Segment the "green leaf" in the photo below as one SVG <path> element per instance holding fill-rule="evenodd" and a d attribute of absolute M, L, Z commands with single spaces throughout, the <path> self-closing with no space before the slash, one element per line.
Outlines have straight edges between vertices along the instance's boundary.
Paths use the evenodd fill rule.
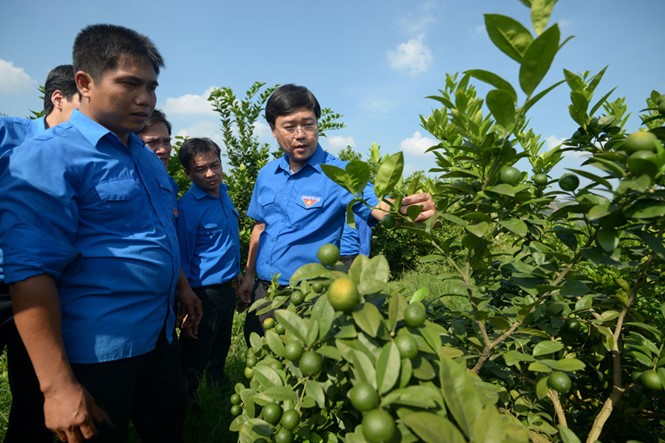
<path fill-rule="evenodd" d="M 305 337 L 305 343 L 307 347 L 311 347 L 317 339 L 319 334 L 318 327 L 318 321 L 311 321 L 311 319 L 305 319 L 307 326 Z"/>
<path fill-rule="evenodd" d="M 291 386 L 272 386 L 263 390 L 263 394 L 275 401 L 285 402 L 286 401 L 297 402 L 298 396 L 295 392 Z"/>
<path fill-rule="evenodd" d="M 482 402 L 479 392 L 474 384 L 466 373 L 466 368 L 450 359 L 442 358 L 440 361 L 441 365 L 440 370 L 440 381 L 443 394 L 448 409 L 455 420 L 459 425 L 465 435 L 470 436 L 482 406 Z"/>
<path fill-rule="evenodd" d="M 548 379 L 547 377 L 543 377 L 538 380 L 538 381 L 536 385 L 536 393 L 539 400 L 541 400 L 547 397 L 549 388 L 548 383 Z"/>
<path fill-rule="evenodd" d="M 546 28 L 550 18 L 556 0 L 531 0 L 531 21 L 536 34 L 540 35 Z"/>
<path fill-rule="evenodd" d="M 663 239 L 645 231 L 641 231 L 635 234 L 646 243 L 661 259 L 665 259 L 665 247 L 663 244 Z"/>
<path fill-rule="evenodd" d="M 266 342 L 273 353 L 279 356 L 284 356 L 284 344 L 279 335 L 272 329 L 265 332 L 265 336 Z"/>
<path fill-rule="evenodd" d="M 326 297 L 319 297 L 312 308 L 311 314 L 311 318 L 315 318 L 318 325 L 318 338 L 322 340 L 327 335 L 336 316 L 335 312 Z"/>
<path fill-rule="evenodd" d="M 567 427 L 563 425 L 559 425 L 558 427 L 562 440 L 563 443 L 581 443 L 578 437 Z"/>
<path fill-rule="evenodd" d="M 562 285 L 560 295 L 570 297 L 581 296 L 589 293 L 589 289 L 587 285 L 582 282 L 578 280 L 566 280 L 566 282 Z"/>
<path fill-rule="evenodd" d="M 372 337 L 376 337 L 383 320 L 383 317 L 377 307 L 371 303 L 364 303 L 360 310 L 353 311 L 352 315 L 355 322 L 358 327 L 367 334 Z"/>
<path fill-rule="evenodd" d="M 376 373 L 376 383 L 380 396 L 392 390 L 399 377 L 401 369 L 401 360 L 398 348 L 393 341 L 388 341 L 382 349 L 378 357 Z"/>
<path fill-rule="evenodd" d="M 532 43 L 533 37 L 527 28 L 517 21 L 510 17 L 494 14 L 484 14 L 486 29 L 491 40 L 497 48 L 514 60 L 521 64 L 527 50 Z"/>
<path fill-rule="evenodd" d="M 282 380 L 276 370 L 271 367 L 266 365 L 259 364 L 253 367 L 254 373 L 253 378 L 257 380 L 261 385 L 266 386 L 283 386 Z"/>
<path fill-rule="evenodd" d="M 467 231 L 479 238 L 482 238 L 489 233 L 490 228 L 490 224 L 485 222 L 483 222 L 473 225 L 467 225 L 466 228 Z"/>
<path fill-rule="evenodd" d="M 512 97 L 513 103 L 517 101 L 517 94 L 515 90 L 512 85 L 501 77 L 494 73 L 489 71 L 477 69 L 465 71 L 465 75 L 469 75 L 479 80 L 489 84 L 495 87 L 496 89 L 508 92 Z"/>
<path fill-rule="evenodd" d="M 513 350 L 508 350 L 503 356 L 507 366 L 513 366 L 520 362 L 530 362 L 535 360 L 531 355 L 526 354 Z"/>
<path fill-rule="evenodd" d="M 307 323 L 300 316 L 293 312 L 286 310 L 275 310 L 275 317 L 285 328 L 289 332 L 301 340 L 303 343 L 306 342 L 303 332 L 307 330 Z"/>
<path fill-rule="evenodd" d="M 397 152 L 397 153 L 389 156 L 382 161 L 376 174 L 374 182 L 376 195 L 379 200 L 381 200 L 387 195 L 391 193 L 401 178 L 404 165 L 403 152 Z"/>
<path fill-rule="evenodd" d="M 326 397 L 325 392 L 321 383 L 312 380 L 308 380 L 305 386 L 305 392 L 309 397 L 313 398 L 319 408 L 326 408 Z"/>
<path fill-rule="evenodd" d="M 665 215 L 665 204 L 661 201 L 653 199 L 645 199 L 636 202 L 626 210 L 626 214 L 633 218 L 642 219 L 648 219 L 657 217 L 661 217 Z"/>
<path fill-rule="evenodd" d="M 499 221 L 500 225 L 508 230 L 521 237 L 525 237 L 528 232 L 528 228 L 525 222 L 519 219 L 510 219 L 506 220 Z"/>
<path fill-rule="evenodd" d="M 363 266 L 358 284 L 358 290 L 361 295 L 370 295 L 380 292 L 385 288 L 390 277 L 390 267 L 384 255 L 378 255 L 373 257 Z"/>
<path fill-rule="evenodd" d="M 565 346 L 561 342 L 553 341 L 549 340 L 547 341 L 541 341 L 535 345 L 532 352 L 533 356 L 539 356 L 551 354 L 560 351 Z"/>
<path fill-rule="evenodd" d="M 370 384 L 376 389 L 376 371 L 369 357 L 364 353 L 356 349 L 351 350 L 351 355 L 353 366 L 353 371 L 357 379 L 364 381 Z"/>
<path fill-rule="evenodd" d="M 515 106 L 515 98 L 510 92 L 499 89 L 495 89 L 490 91 L 489 91 L 486 97 L 486 103 L 488 108 L 495 118 L 498 124 L 506 128 L 510 128 L 514 124 L 516 111 Z"/>
<path fill-rule="evenodd" d="M 302 266 L 296 270 L 290 279 L 289 284 L 294 288 L 300 281 L 320 278 L 332 278 L 331 271 L 321 264 L 319 263 L 311 263 Z"/>
<path fill-rule="evenodd" d="M 540 361 L 535 361 L 530 364 L 528 368 L 529 371 L 536 372 L 550 373 L 551 371 L 550 367 L 546 365 Z"/>
<path fill-rule="evenodd" d="M 556 54 L 558 52 L 560 35 L 558 25 L 555 24 L 540 35 L 530 44 L 522 60 L 519 75 L 520 86 L 527 96 L 530 96 L 535 90 L 547 73 Z"/>
<path fill-rule="evenodd" d="M 420 408 L 434 408 L 443 404 L 443 399 L 440 390 L 432 385 L 412 385 L 406 387 L 393 390 L 381 399 L 381 403 L 384 407 L 391 404 L 398 404 Z"/>
<path fill-rule="evenodd" d="M 579 371 L 584 369 L 585 363 L 580 360 L 573 358 L 565 358 L 560 360 L 554 361 L 548 361 L 549 365 L 552 369 L 561 371 L 570 372 Z"/>
<path fill-rule="evenodd" d="M 362 193 L 368 182 L 370 178 L 370 168 L 368 164 L 362 161 L 356 160 L 352 160 L 347 164 L 345 169 L 347 173 L 351 176 L 351 181 L 353 185 L 353 194 L 358 194 Z"/>
<path fill-rule="evenodd" d="M 402 420 L 409 429 L 425 443 L 438 443 L 442 442 L 455 443 L 464 443 L 467 441 L 454 424 L 447 419 L 439 415 L 428 412 L 415 412 L 403 417 Z"/>

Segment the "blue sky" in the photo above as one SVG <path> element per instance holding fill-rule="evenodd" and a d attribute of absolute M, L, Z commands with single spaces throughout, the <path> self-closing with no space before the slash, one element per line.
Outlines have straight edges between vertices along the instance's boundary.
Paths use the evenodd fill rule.
<path fill-rule="evenodd" d="M 492 70 L 517 85 L 517 64 L 493 47 L 483 27 L 483 13 L 511 15 L 531 29 L 528 9 L 517 0 L 338 0 L 334 2 L 290 1 L 152 1 L 116 0 L 108 2 L 35 0 L 28 2 L 9 0 L 3 4 L 0 25 L 0 113 L 23 116 L 42 108 L 37 89 L 53 66 L 71 62 L 71 47 L 78 30 L 91 23 L 111 23 L 130 27 L 151 37 L 167 62 L 159 80 L 158 105 L 173 123 L 175 135 L 206 136 L 221 141 L 218 119 L 206 100 L 211 87 L 229 86 L 241 97 L 253 82 L 303 84 L 312 90 L 322 105 L 342 114 L 346 127 L 321 139 L 322 146 L 334 153 L 347 144 L 365 155 L 374 141 L 387 153 L 403 150 L 407 165 L 405 173 L 432 168 L 433 156 L 423 151 L 436 142 L 420 125 L 420 115 L 427 116 L 438 103 L 426 98 L 443 89 L 445 74 L 477 68 Z M 559 0 L 551 21 L 560 24 L 563 36 L 576 36 L 560 52 L 542 86 L 549 85 L 563 78 L 562 70 L 597 72 L 608 64 L 609 68 L 598 90 L 599 96 L 616 86 L 615 97 L 624 96 L 633 115 L 628 125 L 634 130 L 640 127 L 636 112 L 645 106 L 645 98 L 653 88 L 665 94 L 665 60 L 663 56 L 665 0 Z M 532 127 L 553 145 L 571 135 L 577 127 L 567 114 L 568 90 L 564 84 L 535 107 L 531 115 Z M 274 143 L 263 120 L 256 130 L 263 140 Z"/>

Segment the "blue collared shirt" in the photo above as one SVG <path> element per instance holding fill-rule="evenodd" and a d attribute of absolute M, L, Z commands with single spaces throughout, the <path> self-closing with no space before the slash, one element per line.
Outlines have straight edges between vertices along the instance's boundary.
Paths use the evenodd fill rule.
<path fill-rule="evenodd" d="M 170 341 L 175 326 L 174 295 L 180 263 L 175 220 L 177 202 L 163 164 L 134 134 L 130 134 L 129 146 L 124 145 L 116 135 L 75 109 L 69 121 L 27 141 L 0 159 L 0 189 L 5 190 L 0 205 L 0 230 L 4 252 L 6 282 L 17 282 L 42 274 L 52 275 L 56 283 L 62 310 L 62 336 L 69 361 L 76 363 L 92 363 L 115 360 L 143 354 L 153 350 L 161 331 L 165 330 Z"/>
<path fill-rule="evenodd" d="M 236 278 L 240 271 L 240 247 L 238 221 L 238 212 L 234 206 L 228 194 L 228 186 L 220 184 L 220 196 L 216 197 L 209 194 L 192 183 L 191 187 L 181 198 L 178 203 L 178 235 L 180 247 L 182 268 L 192 287 L 199 287 L 228 282 Z"/>
<path fill-rule="evenodd" d="M 370 255 L 371 238 L 372 233 L 371 229 L 366 220 L 354 215 L 356 227 L 352 227 L 346 223 L 344 225 L 340 245 L 340 256 L 349 256 L 361 254 L 368 256 Z"/>
<path fill-rule="evenodd" d="M 40 134 L 46 130 L 45 117 L 35 119 L 31 119 L 16 117 L 0 117 L 0 155 L 21 144 L 26 140 Z M 3 261 L 3 252 L 0 248 L 0 281 L 4 281 L 4 274 L 2 265 Z"/>
<path fill-rule="evenodd" d="M 320 246 L 327 243 L 340 244 L 341 231 L 346 219 L 346 207 L 354 199 L 350 193 L 327 177 L 321 169 L 321 164 L 329 164 L 344 168 L 346 164 L 318 146 L 313 155 L 297 172 L 291 173 L 286 155 L 268 164 L 259 172 L 248 210 L 248 216 L 266 225 L 259 241 L 256 269 L 258 277 L 263 280 L 271 280 L 274 274 L 280 274 L 278 283 L 287 285 L 292 274 L 301 266 L 308 263 L 317 262 L 317 253 Z M 354 212 L 367 221 L 371 216 L 371 208 L 359 203 L 354 206 Z M 370 183 L 364 190 L 364 196 L 371 206 L 379 204 Z"/>

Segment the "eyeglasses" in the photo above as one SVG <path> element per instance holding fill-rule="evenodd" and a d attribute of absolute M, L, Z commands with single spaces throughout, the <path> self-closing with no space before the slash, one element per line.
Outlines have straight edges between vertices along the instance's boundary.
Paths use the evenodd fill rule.
<path fill-rule="evenodd" d="M 301 129 L 304 133 L 311 133 L 315 132 L 318 128 L 318 124 L 314 123 L 310 123 L 312 124 L 307 124 L 294 126 L 290 126 L 279 128 L 283 131 L 289 134 L 294 135 Z"/>

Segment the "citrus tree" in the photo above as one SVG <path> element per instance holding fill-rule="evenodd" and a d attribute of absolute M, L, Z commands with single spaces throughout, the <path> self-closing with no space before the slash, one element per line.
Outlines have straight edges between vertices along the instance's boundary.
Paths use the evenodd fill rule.
<path fill-rule="evenodd" d="M 564 70 L 561 80 L 542 86 L 554 58 L 569 39 L 562 39 L 558 25 L 548 23 L 554 0 L 523 1 L 531 10 L 531 30 L 517 20 L 498 14 L 485 14 L 485 26 L 493 45 L 517 63 L 517 86 L 489 70 L 478 69 L 447 76 L 444 87 L 432 98 L 440 107 L 421 119 L 423 127 L 439 141 L 432 149 L 439 178 L 432 189 L 438 213 L 416 230 L 409 225 L 419 210 L 390 213 L 399 229 L 408 229 L 436 251 L 420 261 L 439 264 L 448 289 L 425 299 L 422 290 L 413 294 L 385 293 L 389 270 L 383 257 L 357 259 L 347 274 L 334 265 L 308 264 L 295 274 L 287 291 L 274 287 L 269 301 L 281 330 L 253 337 L 248 363 L 249 386 L 235 386 L 242 405 L 232 426 L 244 441 L 261 438 L 278 441 L 489 441 L 491 434 L 498 441 L 655 441 L 665 433 L 665 339 L 664 270 L 665 194 L 665 96 L 654 90 L 641 113 L 642 127 L 628 130 L 625 100 L 612 97 L 613 90 L 597 94 L 605 71 L 576 73 Z M 579 128 L 560 146 L 544 152 L 542 138 L 529 127 L 528 112 L 549 92 L 566 87 L 570 90 L 569 115 Z M 391 197 L 399 207 L 403 159 L 399 153 L 382 160 L 374 181 L 378 198 Z M 330 178 L 359 197 L 370 167 L 352 161 L 345 169 L 325 168 Z M 301 420 L 292 430 L 261 415 L 268 403 L 277 403 L 282 410 L 295 410 Z M 584 159 L 559 178 L 552 172 L 569 150 Z M 344 283 L 343 301 L 335 280 L 352 280 L 353 284 Z M 490 90 L 481 97 L 476 82 Z M 304 371 L 299 358 L 308 353 Z"/>

